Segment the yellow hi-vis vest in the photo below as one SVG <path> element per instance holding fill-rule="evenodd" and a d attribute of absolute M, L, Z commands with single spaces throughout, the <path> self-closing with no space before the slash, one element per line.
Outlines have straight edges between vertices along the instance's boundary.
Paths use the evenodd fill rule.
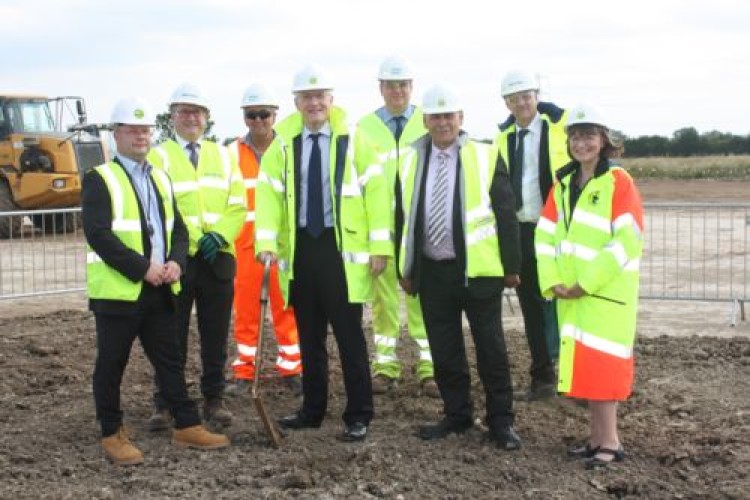
<path fill-rule="evenodd" d="M 142 255 L 144 252 L 142 236 L 142 227 L 137 197 L 131 182 L 123 168 L 114 161 L 94 168 L 95 172 L 102 177 L 109 192 L 111 201 L 112 223 L 112 232 L 125 246 Z M 88 245 L 87 256 L 87 280 L 89 298 L 135 302 L 142 291 L 143 281 L 134 282 L 107 264 Z M 151 175 L 161 198 L 165 216 L 164 226 L 166 255 L 170 253 L 175 213 L 174 215 L 171 184 L 168 176 L 161 171 L 152 168 Z M 180 281 L 171 284 L 171 292 L 176 295 L 180 292 Z"/>
<path fill-rule="evenodd" d="M 172 180 L 177 205 L 189 233 L 189 246 L 188 255 L 193 256 L 198 250 L 198 242 L 205 233 L 212 231 L 221 235 L 228 245 L 222 251 L 234 254 L 234 242 L 245 221 L 246 211 L 244 181 L 238 166 L 232 159 L 227 149 L 207 140 L 201 140 L 199 160 L 197 168 L 193 166 L 181 146 L 175 140 L 169 140 L 149 151 L 148 161 L 156 167 L 165 170 Z"/>
<path fill-rule="evenodd" d="M 458 179 L 459 184 L 461 219 L 463 227 L 466 255 L 466 278 L 483 277 L 499 277 L 504 276 L 497 231 L 497 222 L 493 213 L 489 193 L 496 166 L 497 156 L 496 149 L 470 140 L 463 133 L 459 138 L 459 152 L 461 163 L 461 174 Z M 422 179 L 425 174 L 424 170 L 426 147 L 431 139 L 428 134 L 413 143 L 405 157 L 399 172 L 401 183 L 404 214 L 404 227 L 399 258 L 399 268 L 402 276 L 410 278 L 416 253 L 423 250 L 415 248 L 414 224 L 416 219 Z"/>
<path fill-rule="evenodd" d="M 332 106 L 329 119 L 332 134 L 330 142 L 329 185 L 333 205 L 334 227 L 338 249 L 341 253 L 347 284 L 349 303 L 363 303 L 371 299 L 372 279 L 369 270 L 370 255 L 390 255 L 391 241 L 371 242 L 369 236 L 369 215 L 365 206 L 365 196 L 382 196 L 385 186 L 382 174 L 370 176 L 364 189 L 353 162 L 353 145 L 349 142 L 352 136 L 346 127 L 345 114 L 341 108 Z M 295 189 L 294 138 L 302 134 L 304 125 L 301 114 L 297 112 L 284 119 L 277 127 L 277 136 L 262 158 L 256 193 L 255 254 L 265 251 L 274 252 L 278 257 L 280 283 L 286 305 L 289 299 L 289 285 L 293 278 L 297 223 L 297 203 Z M 388 226 L 376 229 L 386 231 Z"/>

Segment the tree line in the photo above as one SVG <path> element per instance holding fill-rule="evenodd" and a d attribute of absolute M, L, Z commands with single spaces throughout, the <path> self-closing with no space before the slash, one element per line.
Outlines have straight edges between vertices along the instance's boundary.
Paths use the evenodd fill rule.
<path fill-rule="evenodd" d="M 671 138 L 654 135 L 642 136 L 634 138 L 626 137 L 624 142 L 625 148 L 625 157 L 674 156 L 682 157 L 693 156 L 720 155 L 731 155 L 750 154 L 750 134 L 743 136 L 716 131 L 700 133 L 693 127 L 686 127 L 675 131 Z"/>

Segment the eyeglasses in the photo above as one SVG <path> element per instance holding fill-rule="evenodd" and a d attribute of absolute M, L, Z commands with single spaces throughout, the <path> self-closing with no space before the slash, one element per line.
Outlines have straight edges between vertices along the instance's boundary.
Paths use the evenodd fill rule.
<path fill-rule="evenodd" d="M 267 110 L 263 110 L 259 111 L 245 111 L 244 116 L 246 119 L 251 120 L 259 119 L 264 120 L 271 116 L 271 112 Z"/>
<path fill-rule="evenodd" d="M 515 105 L 528 102 L 535 96 L 535 92 L 529 91 L 525 91 L 514 94 L 505 97 L 506 101 L 511 105 Z"/>
<path fill-rule="evenodd" d="M 205 112 L 203 109 L 195 107 L 197 108 L 178 108 L 174 110 L 175 114 L 183 117 L 198 116 Z"/>

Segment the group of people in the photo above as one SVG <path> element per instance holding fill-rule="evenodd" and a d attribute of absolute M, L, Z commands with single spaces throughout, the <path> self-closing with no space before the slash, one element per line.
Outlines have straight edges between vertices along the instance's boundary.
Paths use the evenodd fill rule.
<path fill-rule="evenodd" d="M 531 402 L 563 394 L 590 402 L 590 438 L 567 453 L 584 459 L 591 469 L 625 458 L 617 432 L 617 402 L 629 397 L 633 376 L 633 349 L 643 218 L 639 195 L 629 175 L 613 161 L 622 150 L 599 111 L 583 104 L 569 111 L 538 100 L 539 85 L 534 76 L 518 70 L 505 75 L 500 92 L 509 112 L 492 146 L 473 141 L 463 129 L 464 108 L 456 92 L 440 84 L 425 90 L 421 107 L 411 103 L 413 68 L 402 56 L 386 58 L 376 74 L 384 105 L 362 118 L 350 132 L 344 110 L 333 104 L 334 85 L 320 68 L 310 65 L 296 74 L 291 87 L 297 111 L 276 124 L 279 101 L 262 83 L 249 86 L 240 103 L 248 133 L 225 148 L 204 139 L 210 105 L 198 87 L 186 83 L 175 90 L 168 104 L 176 138 L 150 148 L 154 114 L 141 98 L 119 100 L 112 114 L 117 151 L 114 160 L 85 175 L 83 190 L 83 223 L 87 239 L 90 307 L 95 312 L 98 350 L 94 378 L 94 398 L 106 456 L 116 464 L 141 463 L 144 457 L 124 432 L 118 391 L 132 343 L 137 336 L 155 370 L 154 413 L 147 423 L 150 430 L 173 429 L 174 444 L 212 450 L 230 444 L 226 436 L 207 431 L 185 387 L 188 332 L 193 305 L 197 314 L 202 370 L 203 419 L 226 428 L 233 421 L 223 396 L 248 391 L 258 355 L 259 299 L 264 262 L 272 262 L 271 303 L 278 348 L 276 367 L 288 387 L 303 396 L 299 410 L 277 421 L 285 429 L 319 428 L 326 414 L 329 390 L 327 336 L 330 324 L 338 347 L 346 395 L 342 441 L 364 441 L 374 410 L 373 395 L 392 392 L 404 375 L 396 350 L 400 337 L 400 288 L 405 292 L 408 332 L 420 349 L 415 369 L 422 395 L 443 399 L 443 419 L 418 428 L 417 436 L 428 441 L 467 431 L 475 422 L 461 316 L 465 313 L 476 349 L 476 365 L 485 392 L 487 436 L 502 450 L 518 450 L 522 441 L 514 429 L 513 390 L 501 315 L 503 289 L 517 289 L 531 356 L 531 384 L 515 398 Z M 234 308 L 237 353 L 228 390 L 224 376 L 230 318 Z M 373 358 L 371 363 L 362 323 L 364 303 L 372 303 Z"/>

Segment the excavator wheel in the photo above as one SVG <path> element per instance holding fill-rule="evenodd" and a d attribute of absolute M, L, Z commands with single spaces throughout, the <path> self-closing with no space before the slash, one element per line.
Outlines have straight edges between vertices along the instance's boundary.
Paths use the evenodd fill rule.
<path fill-rule="evenodd" d="M 18 216 L 12 217 L 5 216 L 3 212 L 18 210 L 18 208 L 13 200 L 9 186 L 5 180 L 0 179 L 0 239 L 6 239 L 19 236 L 21 232 L 22 222 L 22 217 Z"/>

